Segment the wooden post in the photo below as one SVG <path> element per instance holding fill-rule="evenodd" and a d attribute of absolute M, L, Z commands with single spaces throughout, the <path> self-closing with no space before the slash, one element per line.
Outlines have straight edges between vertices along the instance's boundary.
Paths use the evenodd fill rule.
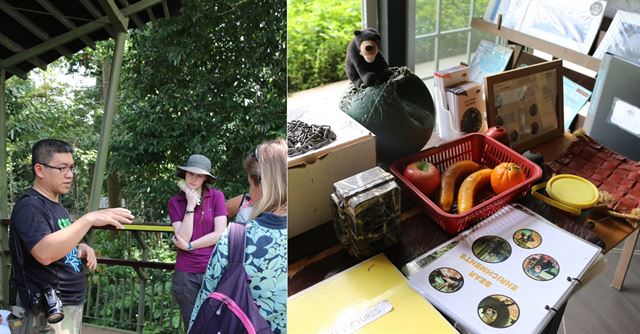
<path fill-rule="evenodd" d="M 4 68 L 0 68 L 0 219 L 9 218 L 8 205 L 8 201 L 7 164 L 7 157 L 6 138 L 7 134 L 6 119 L 6 113 L 7 107 L 5 93 L 5 81 L 6 77 Z M 8 230 L 4 225 L 0 225 L 0 306 L 7 306 L 9 293 L 8 288 L 9 274 L 10 270 L 9 259 L 5 252 L 8 248 Z"/>
<path fill-rule="evenodd" d="M 632 233 L 625 239 L 623 249 L 619 260 L 610 286 L 618 290 L 621 290 L 623 284 L 628 270 L 629 265 L 631 261 L 638 238 L 640 230 L 636 230 Z"/>
<path fill-rule="evenodd" d="M 94 211 L 98 209 L 104 175 L 108 153 L 109 140 L 111 132 L 112 124 L 116 111 L 118 86 L 119 82 L 125 41 L 126 37 L 126 32 L 117 32 L 115 47 L 110 74 L 100 135 L 98 147 L 98 155 L 92 181 L 90 197 L 89 200 L 88 211 Z"/>

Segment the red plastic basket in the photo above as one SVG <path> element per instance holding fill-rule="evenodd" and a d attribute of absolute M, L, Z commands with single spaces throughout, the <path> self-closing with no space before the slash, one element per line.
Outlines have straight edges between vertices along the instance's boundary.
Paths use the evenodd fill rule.
<path fill-rule="evenodd" d="M 391 172 L 400 183 L 401 187 L 406 190 L 435 222 L 448 233 L 455 234 L 488 217 L 507 204 L 525 195 L 529 190 L 534 182 L 541 177 L 542 171 L 540 167 L 508 147 L 491 138 L 481 134 L 473 133 L 441 145 L 394 161 L 391 166 Z M 476 205 L 470 210 L 462 214 L 453 214 L 443 211 L 432 199 L 439 197 L 439 191 L 428 198 L 403 176 L 403 172 L 406 166 L 415 161 L 427 161 L 433 163 L 443 174 L 445 169 L 454 163 L 463 160 L 471 160 L 485 167 L 492 168 L 503 162 L 512 162 L 518 164 L 526 174 L 526 179 L 519 185 L 497 195 L 488 186 L 476 195 Z M 455 203 L 452 211 L 456 211 Z"/>

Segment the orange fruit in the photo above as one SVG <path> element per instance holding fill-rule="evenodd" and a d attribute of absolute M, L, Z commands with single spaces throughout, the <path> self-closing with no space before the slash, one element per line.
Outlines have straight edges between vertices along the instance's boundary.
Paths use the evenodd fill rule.
<path fill-rule="evenodd" d="M 497 194 L 501 193 L 524 182 L 526 178 L 524 171 L 518 165 L 514 163 L 501 163 L 492 170 L 491 177 L 491 184 L 493 191 Z"/>

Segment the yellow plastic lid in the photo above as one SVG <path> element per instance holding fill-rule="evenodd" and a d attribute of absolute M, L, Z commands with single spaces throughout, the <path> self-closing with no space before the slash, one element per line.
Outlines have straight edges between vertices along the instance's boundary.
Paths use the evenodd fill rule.
<path fill-rule="evenodd" d="M 566 205 L 581 209 L 591 207 L 598 203 L 599 195 L 598 190 L 594 184 L 588 180 L 579 176 L 568 174 L 560 174 L 553 177 L 547 182 L 546 191 L 551 198 Z"/>

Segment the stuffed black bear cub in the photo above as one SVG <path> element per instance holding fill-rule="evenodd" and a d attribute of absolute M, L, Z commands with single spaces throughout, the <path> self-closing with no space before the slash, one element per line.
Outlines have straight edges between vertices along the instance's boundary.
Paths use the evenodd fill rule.
<path fill-rule="evenodd" d="M 345 64 L 345 71 L 349 79 L 356 88 L 372 86 L 378 83 L 387 81 L 392 74 L 391 70 L 389 70 L 387 62 L 379 51 L 379 45 L 381 37 L 379 33 L 373 28 L 365 28 L 367 29 L 354 31 L 355 38 L 350 42 L 348 47 Z"/>

